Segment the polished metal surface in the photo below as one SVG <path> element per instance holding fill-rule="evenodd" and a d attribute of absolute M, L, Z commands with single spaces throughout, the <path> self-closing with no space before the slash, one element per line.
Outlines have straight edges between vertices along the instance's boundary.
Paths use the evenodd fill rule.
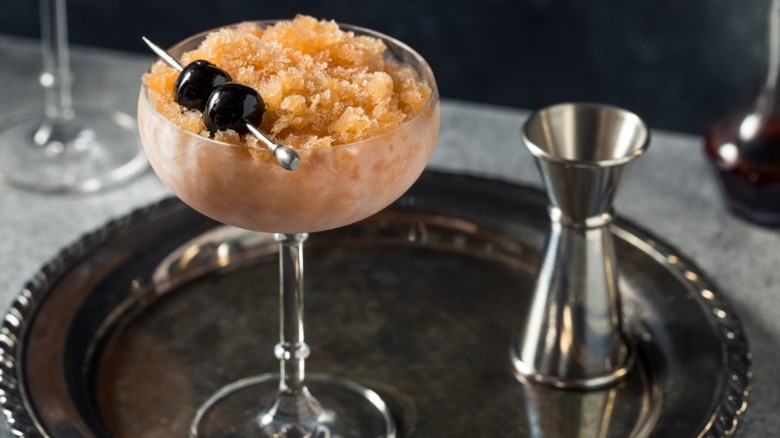
<path fill-rule="evenodd" d="M 613 221 L 612 203 L 627 165 L 646 150 L 648 143 L 648 130 L 638 117 L 624 110 L 602 105 L 577 103 L 557 105 L 539 110 L 530 116 L 523 128 L 523 139 L 536 160 L 550 200 L 551 227 L 547 238 L 530 308 L 521 332 L 511 346 L 510 359 L 520 378 L 560 388 L 593 389 L 615 384 L 630 372 L 636 356 L 625 334 L 618 285 L 618 268 L 610 226 Z"/>
<path fill-rule="evenodd" d="M 552 206 L 561 211 L 559 221 L 565 224 L 594 221 L 593 226 L 600 225 L 609 218 L 603 215 L 609 214 L 617 189 L 629 163 L 645 151 L 649 142 L 649 130 L 638 117 L 624 110 L 610 106 L 595 104 L 560 104 L 536 112 L 525 123 L 522 132 L 522 139 L 535 158 Z"/>
<path fill-rule="evenodd" d="M 510 357 L 520 378 L 561 388 L 591 389 L 614 384 L 625 377 L 633 366 L 635 354 L 624 336 L 616 270 L 617 266 L 611 234 L 606 226 L 591 228 L 579 228 L 553 223 L 547 241 L 530 308 L 522 310 L 527 313 L 523 333 L 512 343 Z"/>
<path fill-rule="evenodd" d="M 619 218 L 612 228 L 625 316 L 636 336 L 637 366 L 620 384 L 597 391 L 566 391 L 518 382 L 506 360 L 506 348 L 519 324 L 517 310 L 528 306 L 549 224 L 544 193 L 511 183 L 429 172 L 396 204 L 374 217 L 349 227 L 312 235 L 307 242 L 307 341 L 315 347 L 306 371 L 339 375 L 375 390 L 387 403 L 397 422 L 398 436 L 673 437 L 730 437 L 744 412 L 750 383 L 750 352 L 738 317 L 707 277 L 676 250 Z M 168 437 L 185 435 L 198 407 L 221 386 L 279 365 L 269 352 L 277 342 L 278 247 L 273 236 L 223 227 L 172 199 L 127 216 L 91 233 L 52 260 L 22 291 L 5 319 L 0 343 L 2 406 L 19 436 L 71 436 Z"/>

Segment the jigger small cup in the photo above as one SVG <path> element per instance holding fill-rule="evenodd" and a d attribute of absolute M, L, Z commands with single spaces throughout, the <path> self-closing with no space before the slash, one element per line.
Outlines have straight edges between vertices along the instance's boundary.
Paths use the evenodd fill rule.
<path fill-rule="evenodd" d="M 548 195 L 551 227 L 548 233 L 530 307 L 523 328 L 511 346 L 510 358 L 519 379 L 561 388 L 596 389 L 611 385 L 623 379 L 632 369 L 635 353 L 623 330 L 617 264 L 610 226 L 613 220 L 612 203 L 623 175 L 631 162 L 646 151 L 649 141 L 649 130 L 638 116 L 620 108 L 593 103 L 565 103 L 544 108 L 531 115 L 522 130 L 523 140 L 534 157 Z"/>

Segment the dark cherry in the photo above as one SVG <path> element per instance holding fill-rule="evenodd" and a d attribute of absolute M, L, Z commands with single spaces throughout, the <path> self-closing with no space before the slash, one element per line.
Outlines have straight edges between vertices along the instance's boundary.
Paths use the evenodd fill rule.
<path fill-rule="evenodd" d="M 246 122 L 255 126 L 259 126 L 264 112 L 265 106 L 261 96 L 252 88 L 241 84 L 229 82 L 218 86 L 208 98 L 203 115 L 203 119 L 206 127 L 212 134 L 218 130 L 230 129 L 242 134 L 247 133 Z"/>
<path fill-rule="evenodd" d="M 207 100 L 213 91 L 219 86 L 232 80 L 229 74 L 215 65 L 205 60 L 197 60 L 187 65 L 180 74 L 175 85 L 174 90 L 175 101 L 179 104 L 188 108 L 195 109 L 201 111 L 205 108 Z"/>

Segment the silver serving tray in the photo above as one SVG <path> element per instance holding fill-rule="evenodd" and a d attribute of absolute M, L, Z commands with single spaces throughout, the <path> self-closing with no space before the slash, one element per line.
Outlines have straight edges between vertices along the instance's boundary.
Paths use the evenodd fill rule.
<path fill-rule="evenodd" d="M 561 391 L 521 383 L 512 375 L 508 354 L 510 341 L 521 325 L 548 225 L 545 195 L 537 189 L 474 177 L 428 172 L 402 199 L 380 214 L 352 226 L 312 235 L 306 245 L 306 298 L 307 340 L 314 349 L 306 370 L 350 378 L 382 394 L 399 422 L 400 436 L 431 437 L 627 437 L 719 437 L 732 435 L 747 405 L 751 356 L 740 322 L 711 281 L 680 253 L 636 226 L 619 219 L 614 228 L 626 318 L 639 349 L 639 368 L 617 387 L 593 392 Z M 2 405 L 14 432 L 21 436 L 79 437 L 84 436 L 157 437 L 184 436 L 196 407 L 221 386 L 240 378 L 278 370 L 272 351 L 277 338 L 277 247 L 270 235 L 247 232 L 215 223 L 175 200 L 167 200 L 110 223 L 63 250 L 30 281 L 6 315 L 0 336 Z"/>

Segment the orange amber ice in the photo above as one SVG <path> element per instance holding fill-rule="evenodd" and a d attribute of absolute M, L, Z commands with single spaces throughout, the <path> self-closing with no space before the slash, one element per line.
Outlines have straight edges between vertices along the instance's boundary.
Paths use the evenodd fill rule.
<path fill-rule="evenodd" d="M 440 112 L 438 94 L 432 72 L 423 59 L 396 40 L 374 32 L 301 16 L 289 21 L 245 23 L 194 36 L 168 51 L 185 65 L 200 58 L 212 62 L 229 73 L 234 80 L 258 91 L 267 105 L 260 129 L 276 142 L 296 149 L 301 158 L 301 168 L 292 172 L 282 169 L 269 151 L 251 135 L 240 136 L 232 131 L 219 131 L 211 137 L 203 124 L 201 112 L 182 108 L 173 101 L 173 88 L 179 72 L 158 61 L 145 76 L 138 108 L 139 129 L 146 153 L 155 171 L 179 198 L 195 209 L 223 223 L 257 231 L 288 233 L 321 231 L 353 223 L 381 210 L 403 194 L 421 174 L 434 148 L 439 129 Z M 393 53 L 402 53 L 403 59 L 394 58 Z"/>

